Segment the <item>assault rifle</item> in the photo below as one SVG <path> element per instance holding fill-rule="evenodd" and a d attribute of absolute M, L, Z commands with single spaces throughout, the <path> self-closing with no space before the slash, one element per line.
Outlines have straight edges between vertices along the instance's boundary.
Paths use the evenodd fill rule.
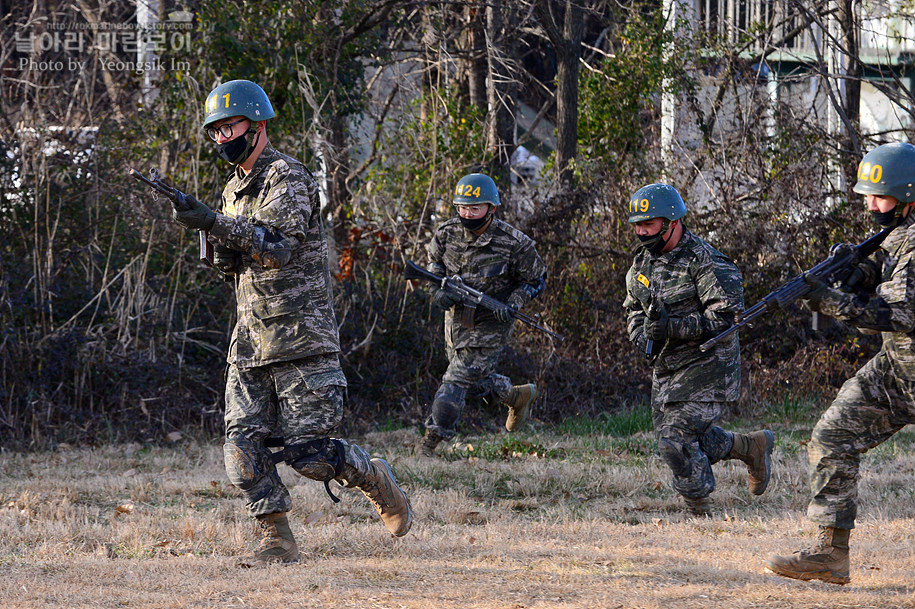
<path fill-rule="evenodd" d="M 154 190 L 154 200 L 157 196 L 157 193 L 161 193 L 171 200 L 176 210 L 181 211 L 185 209 L 179 209 L 178 194 L 182 194 L 187 199 L 194 200 L 193 196 L 185 194 L 173 187 L 168 185 L 161 180 L 158 170 L 155 168 L 150 169 L 150 178 L 145 177 L 139 172 L 129 167 L 129 174 Z M 207 232 L 202 230 L 198 230 L 199 250 L 199 259 L 209 266 L 213 266 L 213 246 L 207 239 Z"/>
<path fill-rule="evenodd" d="M 409 280 L 420 279 L 438 284 L 441 289 L 460 297 L 465 308 L 474 310 L 479 306 L 492 311 L 506 307 L 504 303 L 492 298 L 465 284 L 460 276 L 448 277 L 441 277 L 417 265 L 413 261 L 408 261 L 404 271 L 404 278 Z M 537 323 L 534 318 L 519 311 L 513 309 L 512 317 L 561 341 L 565 337 L 550 330 Z"/>
<path fill-rule="evenodd" d="M 829 257 L 814 267 L 796 276 L 766 296 L 758 303 L 743 313 L 734 325 L 701 345 L 700 350 L 705 352 L 718 342 L 774 308 L 784 308 L 791 303 L 809 293 L 812 287 L 805 281 L 805 275 L 813 276 L 827 285 L 846 280 L 854 270 L 854 266 L 874 253 L 893 229 L 889 227 L 879 232 L 857 245 L 846 243 L 836 244 L 831 247 Z"/>

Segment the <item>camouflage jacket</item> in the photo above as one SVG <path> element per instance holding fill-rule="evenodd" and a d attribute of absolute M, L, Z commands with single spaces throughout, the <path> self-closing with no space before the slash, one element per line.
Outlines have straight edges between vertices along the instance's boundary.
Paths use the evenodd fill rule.
<path fill-rule="evenodd" d="M 708 353 L 698 350 L 701 343 L 731 326 L 743 308 L 742 275 L 732 261 L 700 238 L 685 230 L 681 240 L 670 252 L 656 256 L 640 248 L 626 277 L 627 295 L 624 302 L 630 339 L 642 354 L 645 350 L 644 324 L 653 292 L 659 295 L 669 314 L 668 338 L 664 345 L 655 345 L 657 356 L 653 363 L 652 403 L 657 404 L 679 401 L 736 401 L 739 396 L 741 367 L 738 338 L 736 333 L 716 344 Z"/>
<path fill-rule="evenodd" d="M 439 275 L 460 276 L 467 285 L 500 301 L 513 304 L 520 309 L 532 299 L 541 293 L 545 285 L 546 268 L 535 247 L 535 242 L 519 230 L 496 218 L 479 237 L 464 228 L 458 218 L 451 218 L 438 227 L 428 248 L 429 261 L 428 270 Z M 499 322 L 488 310 L 478 309 L 474 314 L 474 329 L 462 327 L 463 306 L 459 304 L 445 313 L 445 339 L 452 348 L 475 347 L 500 347 L 505 345 L 514 324 Z"/>
<path fill-rule="evenodd" d="M 240 252 L 241 260 L 236 275 L 237 322 L 233 332 L 227 359 L 242 369 L 339 351 L 338 329 L 333 309 L 327 247 L 321 215 L 316 181 L 303 164 L 267 145 L 247 175 L 236 168 L 222 192 L 222 209 L 209 233 L 209 240 Z"/>
<path fill-rule="evenodd" d="M 848 322 L 860 328 L 882 332 L 883 347 L 896 375 L 903 379 L 915 381 L 915 303 L 915 214 L 911 213 L 886 238 L 881 247 L 872 257 L 882 268 L 882 281 L 871 294 L 850 294 L 832 289 L 817 309 L 823 313 Z"/>

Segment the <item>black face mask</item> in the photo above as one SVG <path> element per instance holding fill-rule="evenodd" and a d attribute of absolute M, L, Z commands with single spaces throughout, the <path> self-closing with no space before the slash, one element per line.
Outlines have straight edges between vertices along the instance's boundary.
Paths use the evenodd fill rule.
<path fill-rule="evenodd" d="M 217 145 L 217 150 L 218 154 L 221 158 L 234 165 L 244 162 L 250 155 L 256 144 L 259 139 L 259 132 L 255 138 L 249 138 L 250 134 L 257 132 L 253 129 L 249 129 L 244 136 L 236 138 L 227 142 Z"/>
<path fill-rule="evenodd" d="M 491 211 L 480 218 L 474 219 L 466 219 L 459 216 L 459 219 L 463 227 L 472 232 L 480 229 L 488 222 L 492 215 L 492 211 Z"/>
<path fill-rule="evenodd" d="M 637 235 L 643 247 L 645 247 L 647 251 L 654 255 L 659 255 L 662 251 L 669 241 L 669 238 L 664 240 L 663 235 L 668 231 L 670 224 L 666 221 L 661 229 L 657 234 L 648 236 Z"/>
<path fill-rule="evenodd" d="M 881 228 L 893 228 L 897 226 L 899 222 L 899 219 L 896 214 L 898 210 L 894 209 L 887 212 L 870 212 L 875 223 Z"/>

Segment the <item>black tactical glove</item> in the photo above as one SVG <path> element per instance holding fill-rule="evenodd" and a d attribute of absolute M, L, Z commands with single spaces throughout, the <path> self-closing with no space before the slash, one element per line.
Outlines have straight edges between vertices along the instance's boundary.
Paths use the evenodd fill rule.
<path fill-rule="evenodd" d="M 237 251 L 222 245 L 218 244 L 214 246 L 213 255 L 213 265 L 219 270 L 226 274 L 235 273 L 239 270 L 241 259 L 240 253 Z"/>
<path fill-rule="evenodd" d="M 461 298 L 458 296 L 443 289 L 439 288 L 432 295 L 432 304 L 439 308 L 447 310 L 453 307 L 457 304 L 461 302 Z"/>
<path fill-rule="evenodd" d="M 644 327 L 645 337 L 652 340 L 658 345 L 664 342 L 668 337 L 669 315 L 665 307 L 661 307 L 656 319 L 646 318 Z"/>
<path fill-rule="evenodd" d="M 829 287 L 820 279 L 813 274 L 805 272 L 803 276 L 805 283 L 810 287 L 810 291 L 802 298 L 805 303 L 812 311 L 818 311 L 823 300 L 831 291 Z"/>
<path fill-rule="evenodd" d="M 853 267 L 851 271 L 841 284 L 841 289 L 846 292 L 852 293 L 859 292 L 872 292 L 880 282 L 880 268 L 877 263 L 869 259 L 865 259 Z"/>
<path fill-rule="evenodd" d="M 509 303 L 493 311 L 495 318 L 502 323 L 508 323 L 514 321 L 514 313 L 516 313 L 518 309 L 514 304 Z"/>
<path fill-rule="evenodd" d="M 176 199 L 173 204 L 173 211 L 172 216 L 175 221 L 187 228 L 208 231 L 211 229 L 216 219 L 216 213 L 190 195 L 176 191 Z"/>

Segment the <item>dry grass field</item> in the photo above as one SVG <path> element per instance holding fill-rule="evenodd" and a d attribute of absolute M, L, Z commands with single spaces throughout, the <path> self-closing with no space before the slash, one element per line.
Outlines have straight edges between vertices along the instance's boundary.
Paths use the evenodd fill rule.
<path fill-rule="evenodd" d="M 552 429 L 540 426 L 517 434 L 463 436 L 435 461 L 410 455 L 417 433 L 411 429 L 374 433 L 358 440 L 374 454 L 387 456 L 412 499 L 416 522 L 406 538 L 392 539 L 360 493 L 340 489 L 341 504 L 331 504 L 320 484 L 299 479 L 283 465 L 296 507 L 291 520 L 304 558 L 299 564 L 241 569 L 234 560 L 252 546 L 254 527 L 243 515 L 241 498 L 226 482 L 219 443 L 178 440 L 170 447 L 124 445 L 93 449 L 69 447 L 46 453 L 0 453 L 0 607 L 20 609 L 55 607 L 78 608 L 288 607 L 331 608 L 670 608 L 681 609 L 915 607 L 915 432 L 909 428 L 864 458 L 859 525 L 852 535 L 852 583 L 846 587 L 786 580 L 763 571 L 763 560 L 770 551 L 789 553 L 810 542 L 815 528 L 802 517 L 806 501 L 806 455 L 802 444 L 810 432 L 807 424 L 771 424 L 778 434 L 773 482 L 763 498 L 749 497 L 742 463 L 719 463 L 714 518 L 685 517 L 647 432 L 616 435 L 583 425 Z"/>

